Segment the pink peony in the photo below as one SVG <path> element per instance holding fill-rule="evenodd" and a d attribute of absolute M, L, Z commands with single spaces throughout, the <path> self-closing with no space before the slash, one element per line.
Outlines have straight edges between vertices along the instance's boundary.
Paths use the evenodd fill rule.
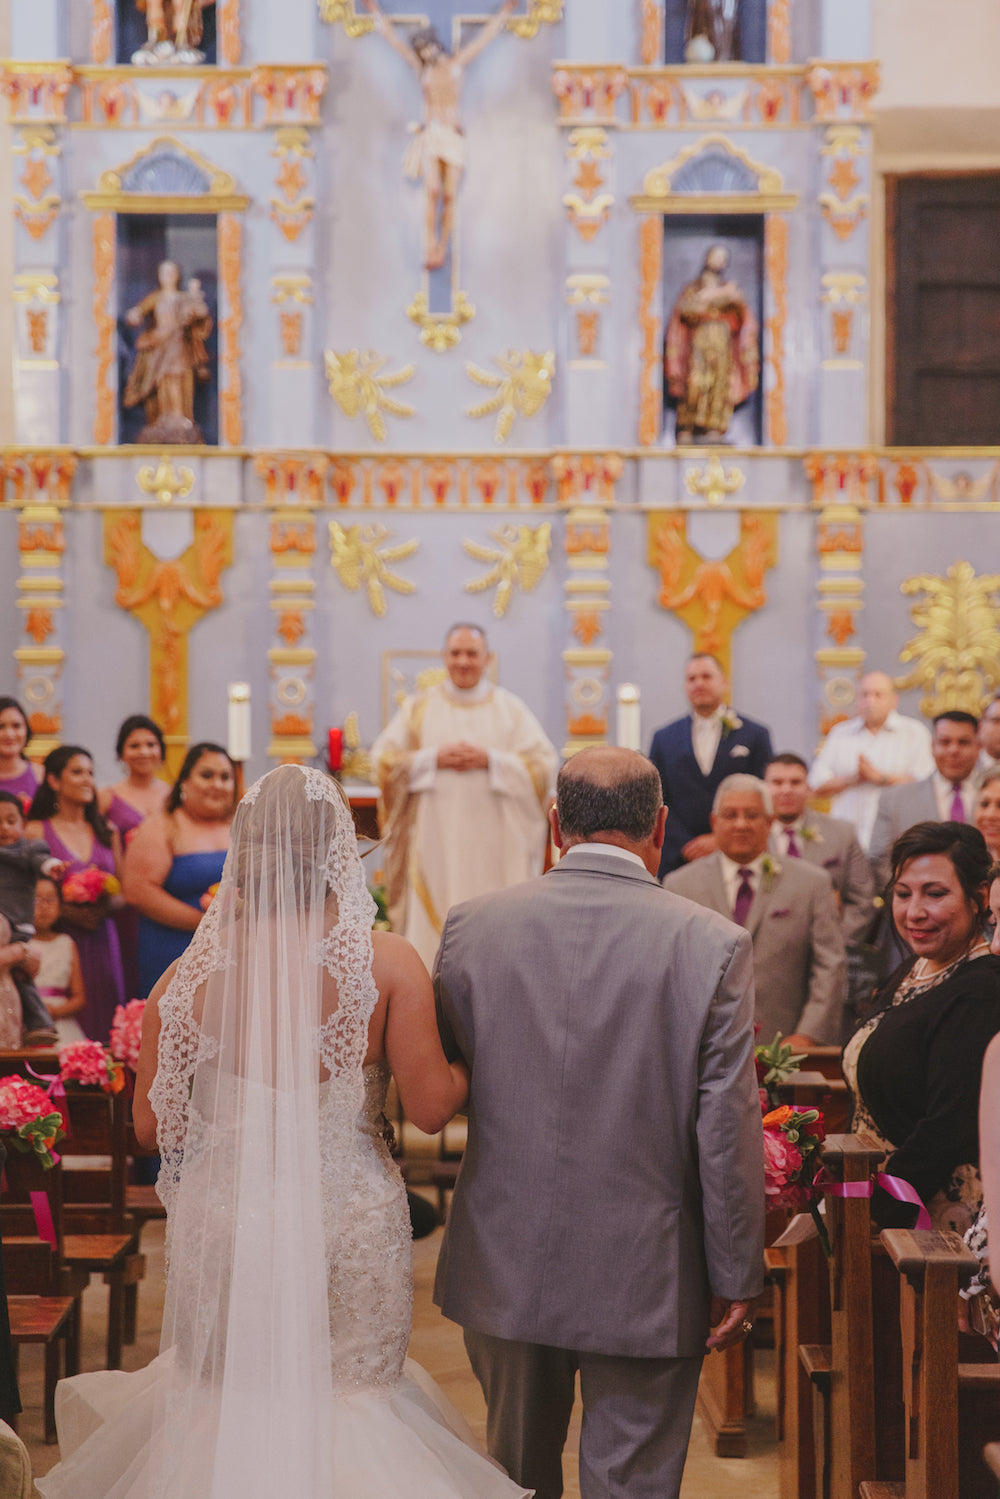
<path fill-rule="evenodd" d="M 64 1046 L 59 1053 L 60 1076 L 64 1082 L 74 1081 L 86 1085 L 104 1086 L 108 1084 L 112 1065 L 104 1047 L 97 1041 L 84 1040 Z"/>
<path fill-rule="evenodd" d="M 779 1127 L 764 1129 L 765 1194 L 770 1199 L 779 1197 L 793 1182 L 802 1165 L 802 1155 L 798 1148 L 790 1142 Z"/>
<path fill-rule="evenodd" d="M 68 875 L 62 885 L 62 896 L 67 902 L 77 904 L 94 904 L 104 896 L 120 893 L 121 886 L 115 876 L 106 873 L 95 866 L 91 865 Z"/>
<path fill-rule="evenodd" d="M 137 1067 L 140 1047 L 142 1019 L 146 1001 L 141 999 L 132 999 L 124 1006 L 117 1006 L 114 1013 L 110 1036 L 110 1048 L 112 1056 L 124 1063 L 134 1071 Z"/>
<path fill-rule="evenodd" d="M 0 1079 L 0 1130 L 13 1130 L 40 1117 L 45 1118 L 53 1112 L 52 1102 L 44 1089 L 19 1077 L 12 1076 Z"/>

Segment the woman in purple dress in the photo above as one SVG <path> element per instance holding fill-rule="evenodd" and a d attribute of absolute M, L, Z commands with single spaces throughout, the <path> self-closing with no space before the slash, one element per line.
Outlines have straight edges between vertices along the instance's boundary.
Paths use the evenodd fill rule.
<path fill-rule="evenodd" d="M 31 729 L 26 716 L 19 703 L 11 696 L 0 697 L 0 790 L 7 791 L 26 799 L 26 805 L 30 804 L 41 778 L 37 768 L 25 758 L 24 750 L 31 737 Z"/>
<path fill-rule="evenodd" d="M 44 761 L 44 776 L 32 803 L 26 836 L 44 839 L 54 856 L 66 862 L 68 875 L 94 867 L 111 876 L 117 874 L 120 846 L 117 831 L 110 828 L 98 809 L 91 754 L 78 746 L 64 745 L 52 751 Z M 62 923 L 70 929 L 78 947 L 87 1000 L 78 1020 L 90 1038 L 107 1042 L 114 1008 L 125 1001 L 120 945 L 108 898 L 89 904 L 63 901 Z"/>
<path fill-rule="evenodd" d="M 159 778 L 165 760 L 165 741 L 160 727 L 148 716 L 136 714 L 128 717 L 121 725 L 116 742 L 116 754 L 127 773 L 119 782 L 98 791 L 98 808 L 107 821 L 121 836 L 123 852 L 127 848 L 135 831 L 146 818 L 162 812 L 170 792 L 169 784 Z M 139 914 L 133 907 L 124 904 L 115 917 L 119 936 L 127 997 L 140 995 L 139 966 L 138 962 Z"/>

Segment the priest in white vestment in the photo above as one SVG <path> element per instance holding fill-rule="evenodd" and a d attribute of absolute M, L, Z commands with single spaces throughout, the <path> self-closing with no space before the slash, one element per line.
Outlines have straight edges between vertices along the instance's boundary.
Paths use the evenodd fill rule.
<path fill-rule="evenodd" d="M 457 625 L 448 633 L 442 658 L 449 675 L 443 682 L 407 699 L 373 746 L 372 754 L 381 795 L 380 820 L 385 838 L 389 911 L 392 927 L 411 941 L 430 970 L 446 916 L 453 904 L 530 879 L 542 872 L 548 828 L 547 813 L 558 762 L 557 752 L 535 717 L 520 699 L 489 681 L 484 674 L 490 655 L 485 635 L 477 626 Z"/>

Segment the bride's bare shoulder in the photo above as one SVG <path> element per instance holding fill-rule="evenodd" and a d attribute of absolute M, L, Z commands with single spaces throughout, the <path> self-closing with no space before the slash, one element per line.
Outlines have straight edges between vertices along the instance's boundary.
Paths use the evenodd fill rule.
<path fill-rule="evenodd" d="M 412 944 L 400 935 L 383 931 L 376 931 L 372 933 L 373 943 L 373 974 L 382 992 L 384 979 L 387 984 L 406 979 L 421 978 L 428 979 L 427 970 Z"/>

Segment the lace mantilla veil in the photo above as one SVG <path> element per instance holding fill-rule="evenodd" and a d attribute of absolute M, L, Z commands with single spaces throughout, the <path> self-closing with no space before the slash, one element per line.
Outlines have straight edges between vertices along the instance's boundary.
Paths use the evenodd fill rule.
<path fill-rule="evenodd" d="M 168 1280 L 161 1348 L 173 1362 L 150 1435 L 150 1494 L 158 1499 L 187 1499 L 187 1495 L 310 1495 L 336 1493 L 323 1440 L 323 1411 L 341 1386 L 351 1339 L 350 1310 L 331 1303 L 329 1257 L 358 1210 L 350 1145 L 364 1097 L 363 1065 L 369 1024 L 378 998 L 372 974 L 373 900 L 367 891 L 350 811 L 336 784 L 316 770 L 284 765 L 252 786 L 237 810 L 220 887 L 163 997 L 157 1073 L 151 1094 L 162 1161 L 158 1190 L 168 1210 Z"/>

